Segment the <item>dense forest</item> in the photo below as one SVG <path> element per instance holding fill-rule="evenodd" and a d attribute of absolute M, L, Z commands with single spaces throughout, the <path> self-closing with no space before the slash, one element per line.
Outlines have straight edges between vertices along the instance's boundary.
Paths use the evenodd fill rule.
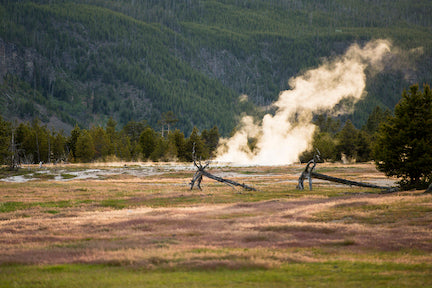
<path fill-rule="evenodd" d="M 196 126 L 200 131 L 210 131 L 215 125 L 221 134 L 227 136 L 235 126 L 242 113 L 259 114 L 278 98 L 279 92 L 289 88 L 288 79 L 320 64 L 323 58 L 331 58 L 344 52 L 348 46 L 355 42 L 362 44 L 372 39 L 383 38 L 391 40 L 401 51 L 383 73 L 368 78 L 366 97 L 356 105 L 354 112 L 347 116 L 356 129 L 363 127 L 376 107 L 392 110 L 400 98 L 401 91 L 414 83 L 428 83 L 432 78 L 432 2 L 427 0 L 329 0 L 323 1 L 301 0 L 184 0 L 180 1 L 166 0 L 26 0 L 16 1 L 0 0 L 0 111 L 3 118 L 17 126 L 21 123 L 33 123 L 39 119 L 39 126 L 68 134 L 77 127 L 90 132 L 97 127 L 107 127 L 110 119 L 116 121 L 118 132 L 131 122 L 144 123 L 156 132 L 165 126 L 164 115 L 170 110 L 177 121 L 172 126 L 190 136 Z"/>
<path fill-rule="evenodd" d="M 201 131 L 195 127 L 187 138 L 179 129 L 164 129 L 160 131 L 156 131 L 144 121 L 139 122 L 130 121 L 120 129 L 113 118 L 109 118 L 105 127 L 99 126 L 93 126 L 89 129 L 83 129 L 76 125 L 68 135 L 62 130 L 51 130 L 37 118 L 30 122 L 23 122 L 16 126 L 0 117 L 0 165 L 6 165 L 11 168 L 18 168 L 21 164 L 44 163 L 59 163 L 105 161 L 176 161 L 191 162 L 194 157 L 203 160 L 212 159 L 216 154 L 220 138 L 220 134 L 217 126 Z M 362 129 L 356 129 L 349 119 L 344 123 L 322 114 L 318 116 L 314 123 L 317 127 L 310 150 L 303 153 L 300 157 L 299 161 L 307 161 L 311 159 L 317 148 L 323 161 L 371 161 L 373 156 L 372 149 L 378 135 L 378 127 L 391 115 L 390 111 L 376 107 L 369 117 Z M 163 118 L 170 119 L 171 113 L 166 113 Z M 253 141 L 249 148 L 254 149 Z"/>

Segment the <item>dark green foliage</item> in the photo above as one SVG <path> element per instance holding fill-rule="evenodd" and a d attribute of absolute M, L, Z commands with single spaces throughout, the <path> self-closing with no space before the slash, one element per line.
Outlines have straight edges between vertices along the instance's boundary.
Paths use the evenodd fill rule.
<path fill-rule="evenodd" d="M 336 142 L 334 138 L 330 133 L 326 132 L 318 132 L 320 133 L 315 133 L 313 143 L 313 147 L 319 150 L 320 152 L 320 156 L 322 160 L 328 160 L 333 161 L 341 158 L 340 157 L 336 148 Z M 309 156 L 308 159 L 304 159 L 308 161 L 313 158 L 313 153 L 316 151 L 311 151 L 308 156 Z"/>
<path fill-rule="evenodd" d="M 359 150 L 359 146 L 364 150 L 365 143 L 364 137 L 360 136 L 360 132 L 356 129 L 350 120 L 347 121 L 341 131 L 337 135 L 338 142 L 337 147 L 338 152 L 344 155 L 349 159 L 357 159 Z"/>
<path fill-rule="evenodd" d="M 50 151 L 51 157 L 50 162 L 66 161 L 67 157 L 66 150 L 65 151 L 66 146 L 66 142 L 67 140 L 62 131 L 57 132 L 53 131 L 51 140 L 52 139 L 50 143 L 51 148 L 50 146 L 51 153 Z"/>
<path fill-rule="evenodd" d="M 147 126 L 146 121 L 144 120 L 140 122 L 132 121 L 128 122 L 123 128 L 122 132 L 125 137 L 128 137 L 130 142 L 130 154 L 131 160 L 138 160 L 140 156 L 141 152 L 141 146 L 139 141 L 141 133 L 142 133 Z"/>
<path fill-rule="evenodd" d="M 320 153 L 320 156 L 323 161 L 337 161 L 341 160 L 346 161 L 350 161 L 363 162 L 371 160 L 371 147 L 373 139 L 373 135 L 374 131 L 368 132 L 356 128 L 349 119 L 345 123 L 341 129 L 340 121 L 324 115 L 317 115 L 315 122 L 317 129 L 313 137 L 312 148 L 301 155 L 301 161 L 309 161 L 313 156 L 317 148 Z M 376 114 L 371 114 L 370 118 L 377 118 Z M 368 119 L 368 123 L 372 123 L 372 119 Z"/>
<path fill-rule="evenodd" d="M 211 138 L 212 129 L 216 124 L 221 135 L 228 136 L 243 111 L 256 116 L 262 111 L 255 106 L 266 106 L 276 100 L 280 91 L 289 88 L 287 79 L 321 63 L 320 58 L 343 54 L 347 47 L 355 42 L 362 44 L 372 39 L 387 38 L 406 52 L 422 46 L 422 54 L 411 54 L 407 57 L 394 57 L 382 74 L 367 70 L 367 94 L 365 99 L 356 104 L 354 113 L 348 117 L 356 127 L 363 127 L 369 137 L 383 114 L 375 110 L 367 124 L 369 114 L 378 106 L 383 110 L 394 107 L 402 90 L 411 84 L 431 79 L 432 39 L 431 24 L 432 2 L 425 0 L 377 1 L 366 4 L 359 0 L 301 1 L 229 0 L 173 1 L 38 0 L 0 1 L 0 55 L 5 61 L 0 62 L 0 115 L 11 122 L 18 118 L 18 123 L 40 119 L 39 130 L 35 127 L 24 133 L 26 126 L 19 129 L 21 158 L 27 162 L 46 161 L 63 156 L 49 151 L 54 135 L 45 129 L 62 121 L 61 128 L 67 132 L 74 129 L 66 144 L 66 154 L 70 153 L 70 160 L 75 160 L 77 132 L 73 127 L 77 123 L 82 127 L 107 126 L 109 136 L 109 154 L 121 158 L 138 160 L 142 151 L 139 138 L 147 125 L 133 125 L 120 132 L 129 123 L 145 123 L 159 132 L 162 125 L 168 144 L 158 145 L 183 160 L 190 159 L 190 142 L 181 144 L 179 133 L 172 139 L 165 131 L 176 128 L 189 136 L 195 126 L 202 132 L 200 137 L 209 149 L 201 157 L 209 156 L 214 151 L 215 143 Z M 329 117 L 316 120 L 320 130 L 315 143 L 329 159 L 338 159 L 339 151 L 332 151 L 339 140 L 334 137 L 347 119 L 343 117 L 341 123 Z M 367 159 L 368 138 L 364 133 L 357 136 L 356 160 Z M 102 157 L 103 149 L 99 146 L 94 157 Z M 248 101 L 238 101 L 241 94 L 247 94 Z M 111 123 L 105 123 L 115 121 L 114 132 L 109 132 Z"/>
<path fill-rule="evenodd" d="M 120 131 L 116 130 L 117 122 L 112 119 L 108 120 L 107 127 L 95 126 L 89 130 L 81 129 L 77 124 L 67 138 L 62 131 L 49 131 L 47 127 L 41 125 L 37 119 L 31 123 L 22 123 L 15 127 L 9 122 L 4 120 L 0 117 L 0 164 L 6 164 L 11 165 L 13 160 L 14 166 L 20 163 L 28 164 L 41 162 L 46 163 L 56 163 L 61 161 L 84 162 L 90 162 L 96 160 L 109 161 L 113 160 L 134 161 L 144 160 L 161 161 L 192 161 L 192 151 L 193 143 L 196 143 L 196 149 L 200 158 L 204 160 L 210 157 L 209 151 L 213 151 L 219 140 L 218 127 L 214 127 L 209 131 L 203 131 L 207 140 L 203 140 L 197 128 L 193 129 L 190 138 L 185 139 L 184 133 L 177 129 L 170 131 L 164 138 L 143 122 L 130 122 Z"/>
<path fill-rule="evenodd" d="M 417 188 L 426 188 L 432 180 L 432 93 L 428 85 L 424 85 L 424 92 L 420 91 L 418 85 L 412 85 L 408 92 L 404 90 L 402 94 L 402 98 L 395 108 L 395 115 L 390 117 L 381 125 L 374 149 L 374 154 L 377 168 L 385 173 L 389 176 L 395 176 L 401 179 L 400 184 L 404 189 Z"/>
<path fill-rule="evenodd" d="M 168 138 L 171 143 L 173 143 L 177 152 L 177 156 L 179 161 L 187 161 L 191 152 L 186 150 L 186 142 L 184 134 L 179 130 L 177 128 L 176 130 L 168 135 Z"/>
<path fill-rule="evenodd" d="M 385 110 L 378 106 L 372 111 L 372 112 L 369 116 L 368 120 L 363 128 L 363 130 L 372 135 L 373 134 L 378 131 L 379 125 L 383 122 L 389 117 L 391 116 L 391 112 L 387 109 Z"/>
<path fill-rule="evenodd" d="M 3 120 L 3 119 L 0 114 L 0 163 L 4 163 L 9 162 L 9 159 L 12 155 L 11 147 L 12 141 L 12 133 L 11 124 L 8 122 Z"/>
<path fill-rule="evenodd" d="M 201 160 L 208 159 L 209 157 L 209 149 L 205 144 L 199 132 L 198 128 L 194 127 L 190 136 L 187 141 L 185 146 L 186 148 L 186 159 L 188 162 L 193 160 L 192 156 L 192 152 L 194 148 L 195 150 L 195 155 L 197 159 L 197 160 Z"/>
<path fill-rule="evenodd" d="M 204 142 L 204 143 L 208 148 L 210 155 L 211 155 L 215 152 L 218 145 L 220 136 L 217 126 L 212 127 L 209 131 L 205 130 L 202 131 L 201 136 L 201 137 Z"/>
<path fill-rule="evenodd" d="M 261 0 L 231 1 L 164 1 L 38 0 L 0 1 L 0 53 L 5 52 L 5 59 L 18 59 L 13 63 L 9 61 L 0 69 L 1 101 L 0 114 L 10 121 L 17 116 L 25 121 L 37 116 L 46 124 L 53 115 L 72 127 L 77 122 L 83 127 L 103 124 L 111 115 L 121 127 L 132 120 L 139 121 L 146 119 L 154 129 L 165 113 L 171 111 L 178 120 L 175 127 L 189 135 L 195 125 L 202 131 L 217 125 L 221 134 L 226 136 L 235 127 L 238 115 L 243 111 L 252 112 L 254 105 L 268 105 L 276 99 L 280 91 L 288 88 L 287 80 L 308 68 L 319 64 L 321 58 L 343 53 L 350 44 L 385 37 L 406 50 L 422 47 L 424 53 L 420 56 L 412 54 L 408 59 L 395 59 L 394 69 L 389 69 L 378 75 L 369 72 L 366 99 L 357 104 L 355 112 L 350 118 L 356 127 L 361 127 L 374 107 L 393 108 L 400 91 L 411 83 L 431 78 L 430 61 L 432 57 L 431 1 L 376 1 L 364 6 L 364 1 L 269 1 Z M 242 94 L 249 95 L 249 102 L 240 104 L 237 97 Z"/>
<path fill-rule="evenodd" d="M 93 140 L 95 154 L 94 155 L 95 158 L 100 159 L 104 159 L 109 155 L 111 143 L 109 138 L 106 132 L 102 127 L 98 126 L 94 127 L 90 130 L 90 134 Z"/>
<path fill-rule="evenodd" d="M 86 130 L 82 130 L 79 137 L 78 138 L 76 144 L 76 158 L 81 162 L 89 162 L 94 159 L 95 151 L 93 139 L 89 132 Z"/>
<path fill-rule="evenodd" d="M 157 136 L 155 132 L 152 128 L 148 127 L 141 133 L 140 138 L 141 150 L 143 154 L 144 159 L 148 159 L 155 149 L 156 148 L 157 140 Z"/>
<path fill-rule="evenodd" d="M 77 141 L 81 133 L 81 130 L 78 125 L 75 125 L 74 129 L 71 132 L 69 138 L 68 136 L 67 144 L 67 148 L 69 151 L 69 157 L 70 155 L 72 159 L 71 160 L 75 161 L 77 158 L 76 148 L 77 146 Z"/>

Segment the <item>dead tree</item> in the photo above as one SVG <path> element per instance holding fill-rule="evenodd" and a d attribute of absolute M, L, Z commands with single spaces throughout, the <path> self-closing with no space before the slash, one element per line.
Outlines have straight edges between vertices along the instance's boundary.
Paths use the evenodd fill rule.
<path fill-rule="evenodd" d="M 312 190 L 312 178 L 315 178 L 328 181 L 339 183 L 352 186 L 356 186 L 363 187 L 380 189 L 390 193 L 391 192 L 396 192 L 398 188 L 394 187 L 381 186 L 362 182 L 360 182 L 339 178 L 317 173 L 313 171 L 316 165 L 318 160 L 320 159 L 319 155 L 319 151 L 317 150 L 318 154 L 315 154 L 313 158 L 308 162 L 306 167 L 299 177 L 298 184 L 297 188 L 300 190 L 304 190 L 304 186 L 303 182 L 307 177 L 309 180 L 309 189 Z M 314 165 L 310 168 L 311 163 Z"/>
<path fill-rule="evenodd" d="M 313 170 L 317 164 L 317 160 L 318 162 L 320 159 L 320 153 L 318 149 L 316 149 L 316 152 L 313 157 L 307 164 L 304 170 L 301 174 L 298 181 L 298 186 L 296 187 L 300 190 L 304 190 L 304 185 L 303 183 L 304 179 L 308 178 L 309 180 L 309 187 L 311 191 L 312 189 L 312 174 Z M 309 166 L 313 163 L 312 167 Z"/>
<path fill-rule="evenodd" d="M 195 147 L 195 142 L 193 146 L 192 158 L 195 166 L 198 170 L 195 173 L 190 183 L 191 187 L 191 191 L 196 182 L 197 183 L 197 187 L 202 191 L 201 184 L 203 176 L 205 176 L 216 181 L 224 183 L 230 186 L 239 186 L 247 190 L 257 191 L 256 190 L 256 189 L 247 185 L 243 183 L 239 183 L 232 180 L 226 179 L 213 175 L 206 171 L 204 170 L 209 166 L 210 162 L 208 162 L 203 166 L 201 162 L 201 160 L 197 160 L 196 158 Z"/>
<path fill-rule="evenodd" d="M 425 193 L 432 193 L 432 183 L 431 183 L 426 190 Z"/>
<path fill-rule="evenodd" d="M 190 183 L 191 187 L 191 191 L 196 181 L 197 183 L 197 187 L 201 190 L 202 190 L 201 186 L 202 178 L 204 174 L 208 174 L 206 171 L 203 171 L 209 166 L 209 162 L 205 163 L 207 164 L 203 166 L 201 163 L 201 161 L 196 161 L 195 157 L 192 158 L 194 158 L 193 160 L 194 164 L 197 168 L 198 169 L 195 173 Z M 205 176 L 209 177 L 207 175 Z"/>

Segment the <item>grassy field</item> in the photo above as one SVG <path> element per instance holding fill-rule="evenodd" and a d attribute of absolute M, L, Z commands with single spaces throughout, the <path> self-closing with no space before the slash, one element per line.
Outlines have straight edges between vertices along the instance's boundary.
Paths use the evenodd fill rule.
<path fill-rule="evenodd" d="M 242 191 L 204 177 L 201 190 L 191 190 L 188 184 L 194 173 L 192 165 L 177 166 L 173 164 L 141 165 L 105 164 L 25 167 L 17 172 L 2 170 L 0 182 L 0 287 L 432 287 L 432 195 L 417 191 L 405 191 L 387 194 L 375 189 L 351 187 L 314 180 L 313 191 L 296 189 L 297 179 L 303 167 L 299 165 L 280 167 L 210 167 L 213 174 L 255 187 L 257 191 Z M 333 176 L 382 185 L 391 182 L 375 169 L 372 164 L 318 164 L 317 172 Z"/>

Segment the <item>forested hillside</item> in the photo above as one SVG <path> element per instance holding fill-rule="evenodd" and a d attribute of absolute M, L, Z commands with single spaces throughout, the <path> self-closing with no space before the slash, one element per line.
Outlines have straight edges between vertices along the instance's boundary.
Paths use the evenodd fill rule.
<path fill-rule="evenodd" d="M 0 0 L 0 112 L 7 121 L 39 119 L 50 127 L 70 131 L 76 123 L 86 129 L 98 125 L 105 126 L 111 115 L 122 126 L 131 121 L 146 121 L 158 131 L 166 112 L 171 111 L 178 120 L 175 125 L 188 136 L 195 125 L 201 130 L 217 126 L 222 135 L 228 135 L 235 126 L 241 113 L 259 111 L 254 107 L 266 106 L 276 100 L 280 91 L 288 88 L 289 78 L 319 64 L 323 58 L 341 54 L 353 42 L 364 43 L 369 40 L 379 38 L 389 39 L 403 51 L 384 72 L 368 79 L 366 98 L 357 104 L 356 109 L 350 118 L 357 127 L 363 126 L 375 106 L 392 109 L 399 99 L 403 89 L 414 83 L 432 82 L 432 2 L 427 0 L 330 0 L 322 1 L 302 0 L 226 0 L 222 1 L 200 0 L 116 0 L 61 0 L 16 1 Z M 248 95 L 248 101 L 240 101 L 242 95 Z"/>

